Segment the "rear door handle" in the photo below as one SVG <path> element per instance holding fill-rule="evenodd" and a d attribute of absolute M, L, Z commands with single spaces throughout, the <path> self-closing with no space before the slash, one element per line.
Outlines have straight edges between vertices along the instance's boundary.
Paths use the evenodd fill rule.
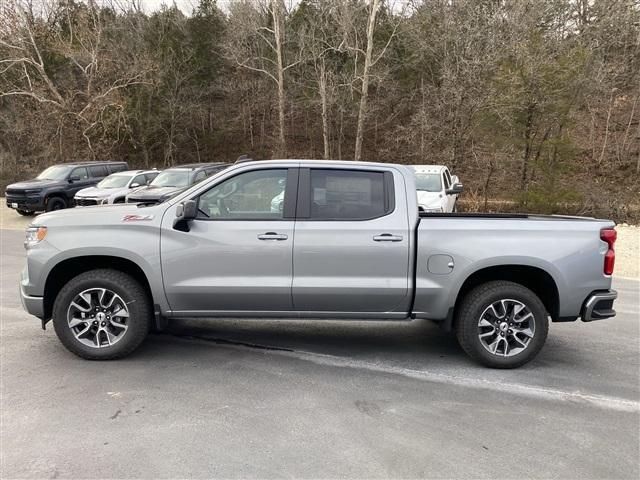
<path fill-rule="evenodd" d="M 378 235 L 377 235 L 373 237 L 373 240 L 379 242 L 399 242 L 403 240 L 403 237 L 398 235 L 394 235 L 386 233 Z"/>
<path fill-rule="evenodd" d="M 260 234 L 256 237 L 260 240 L 280 240 L 278 241 L 286 240 L 288 239 L 288 235 L 284 234 L 279 234 L 275 232 L 267 232 L 263 234 Z"/>

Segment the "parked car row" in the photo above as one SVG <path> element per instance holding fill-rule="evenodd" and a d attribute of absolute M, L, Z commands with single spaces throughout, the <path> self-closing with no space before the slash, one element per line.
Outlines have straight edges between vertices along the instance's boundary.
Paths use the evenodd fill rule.
<path fill-rule="evenodd" d="M 22 215 L 32 215 L 37 212 L 58 210 L 74 206 L 90 206 L 120 203 L 161 203 L 188 188 L 228 167 L 228 163 L 199 163 L 180 165 L 164 170 L 128 170 L 127 162 L 83 162 L 70 164 L 55 165 L 48 168 L 34 179 L 9 185 L 5 192 L 7 205 Z M 463 189 L 458 177 L 451 174 L 447 166 L 435 165 L 413 165 L 419 211 L 427 213 L 450 213 L 456 211 L 456 202 Z M 284 191 L 272 199 L 271 211 L 276 212 L 283 211 Z M 251 160 L 243 156 L 237 161 Z"/>
<path fill-rule="evenodd" d="M 199 163 L 176 166 L 163 171 L 155 170 L 128 170 L 127 162 L 82 162 L 50 166 L 35 178 L 12 184 L 6 188 L 5 196 L 8 207 L 16 210 L 19 214 L 27 216 L 44 211 L 53 211 L 75 206 L 88 206 L 119 203 L 155 203 L 164 201 L 172 196 L 229 166 L 225 163 Z"/>

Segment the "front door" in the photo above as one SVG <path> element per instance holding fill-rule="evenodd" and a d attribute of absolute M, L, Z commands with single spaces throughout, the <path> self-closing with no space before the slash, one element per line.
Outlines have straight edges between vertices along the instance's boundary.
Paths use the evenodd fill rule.
<path fill-rule="evenodd" d="M 294 307 L 297 311 L 334 313 L 338 316 L 355 316 L 359 313 L 407 312 L 410 299 L 408 278 L 410 269 L 410 239 L 406 202 L 403 188 L 396 197 L 394 182 L 402 181 L 402 176 L 397 172 L 380 170 L 332 168 L 300 169 L 298 212 L 295 232 L 293 294 Z"/>
<path fill-rule="evenodd" d="M 297 169 L 277 168 L 266 168 L 242 172 L 221 181 L 197 197 L 199 216 L 190 222 L 190 231 L 182 232 L 173 228 L 173 216 L 168 212 L 163 220 L 161 247 L 163 280 L 168 301 L 172 310 L 177 313 L 208 314 L 240 312 L 290 312 L 292 308 L 291 288 L 295 198 L 297 187 Z"/>

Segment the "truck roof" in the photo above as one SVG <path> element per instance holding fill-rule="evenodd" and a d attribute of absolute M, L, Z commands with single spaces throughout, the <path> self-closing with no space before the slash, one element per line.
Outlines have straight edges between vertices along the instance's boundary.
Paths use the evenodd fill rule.
<path fill-rule="evenodd" d="M 306 166 L 321 166 L 325 165 L 330 166 L 343 166 L 350 167 L 357 166 L 380 167 L 388 167 L 407 168 L 407 165 L 393 163 L 375 162 L 356 161 L 350 160 L 335 160 L 313 159 L 271 159 L 269 160 L 253 160 L 239 163 L 234 165 L 243 167 L 247 166 L 260 165 L 280 165 L 284 164 L 286 165 L 297 166 L 301 165 Z"/>
<path fill-rule="evenodd" d="M 410 167 L 417 173 L 429 173 L 436 174 L 440 173 L 448 168 L 443 165 L 407 165 Z"/>

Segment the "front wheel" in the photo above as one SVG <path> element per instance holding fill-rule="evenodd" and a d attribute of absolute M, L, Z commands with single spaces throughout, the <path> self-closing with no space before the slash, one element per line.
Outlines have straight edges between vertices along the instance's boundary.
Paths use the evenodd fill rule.
<path fill-rule="evenodd" d="M 55 211 L 67 208 L 67 203 L 63 198 L 59 197 L 53 197 L 49 198 L 46 204 L 46 211 L 48 212 Z"/>
<path fill-rule="evenodd" d="M 61 290 L 55 300 L 53 308 L 53 323 L 56 334 L 64 346 L 73 353 L 85 359 L 106 360 L 121 358 L 131 353 L 140 345 L 147 335 L 152 315 L 151 301 L 145 289 L 132 277 L 120 271 L 107 269 L 96 269 L 81 274 L 69 281 Z"/>
<path fill-rule="evenodd" d="M 492 281 L 479 286 L 468 293 L 463 300 L 458 311 L 455 323 L 457 339 L 466 353 L 481 364 L 494 368 L 514 368 L 524 365 L 536 356 L 544 344 L 548 331 L 548 315 L 544 305 L 537 295 L 527 288 L 517 283 L 505 281 Z"/>

